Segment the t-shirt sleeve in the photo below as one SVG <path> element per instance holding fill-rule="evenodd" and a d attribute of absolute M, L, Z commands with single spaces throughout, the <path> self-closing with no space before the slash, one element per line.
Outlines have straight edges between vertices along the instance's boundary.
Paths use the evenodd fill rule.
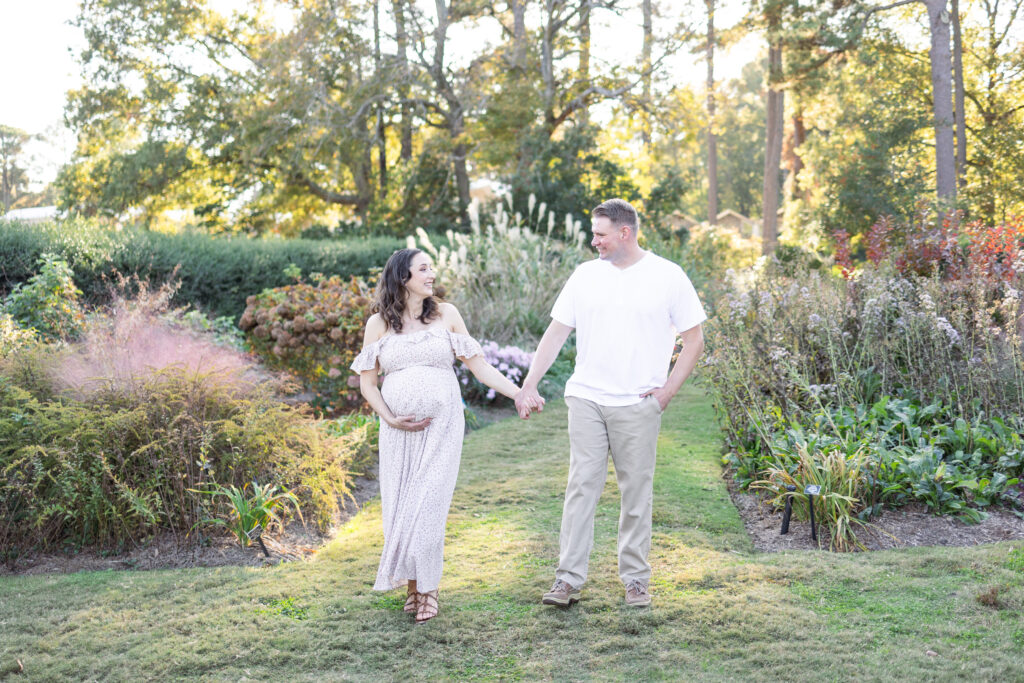
<path fill-rule="evenodd" d="M 694 287 L 685 272 L 679 269 L 675 292 L 670 308 L 670 318 L 677 331 L 682 332 L 688 330 L 705 321 L 707 317 Z"/>
<path fill-rule="evenodd" d="M 579 278 L 577 268 L 566 282 L 558 296 L 552 308 L 551 316 L 555 321 L 574 328 L 576 327 L 576 318 L 575 291 Z"/>

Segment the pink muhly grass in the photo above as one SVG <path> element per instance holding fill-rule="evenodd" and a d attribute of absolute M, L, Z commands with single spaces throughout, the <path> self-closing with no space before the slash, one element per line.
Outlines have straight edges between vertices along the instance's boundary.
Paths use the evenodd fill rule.
<path fill-rule="evenodd" d="M 81 338 L 60 357 L 50 372 L 55 388 L 76 398 L 85 399 L 103 391 L 122 395 L 139 393 L 160 375 L 169 372 L 227 390 L 232 395 L 243 397 L 271 378 L 244 354 L 209 341 L 194 331 L 174 328 L 156 315 L 166 300 L 157 293 L 141 292 L 135 300 L 118 299 L 106 312 L 91 317 Z"/>

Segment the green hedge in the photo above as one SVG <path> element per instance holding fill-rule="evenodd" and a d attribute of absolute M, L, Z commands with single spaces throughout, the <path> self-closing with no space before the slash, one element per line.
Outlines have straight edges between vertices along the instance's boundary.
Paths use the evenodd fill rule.
<path fill-rule="evenodd" d="M 393 251 L 404 246 L 403 240 L 387 237 L 355 237 L 349 240 L 253 239 L 242 237 L 214 237 L 199 233 L 166 234 L 134 230 L 116 232 L 83 220 L 69 220 L 34 225 L 0 220 L 0 294 L 5 294 L 16 284 L 27 280 L 36 271 L 38 258 L 44 253 L 53 253 L 68 261 L 73 270 L 76 283 L 90 302 L 105 301 L 109 287 L 104 279 L 116 271 L 126 275 L 134 274 L 158 283 L 167 280 L 178 267 L 176 278 L 182 283 L 175 300 L 176 304 L 191 303 L 213 317 L 228 315 L 238 319 L 244 310 L 246 297 L 260 292 L 265 288 L 283 286 L 293 282 L 283 272 L 292 263 L 306 275 L 315 272 L 344 277 L 366 275 L 373 267 L 381 267 Z"/>

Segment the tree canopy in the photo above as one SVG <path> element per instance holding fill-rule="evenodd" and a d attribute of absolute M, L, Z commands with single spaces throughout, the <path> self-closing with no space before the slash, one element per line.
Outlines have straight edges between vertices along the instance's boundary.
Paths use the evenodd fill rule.
<path fill-rule="evenodd" d="M 531 193 L 557 211 L 581 214 L 612 194 L 637 202 L 657 224 L 675 210 L 703 219 L 710 205 L 756 217 L 781 205 L 790 234 L 808 230 L 862 232 L 883 214 L 909 214 L 923 197 L 945 197 L 973 216 L 990 222 L 1023 211 L 1024 99 L 1023 0 L 993 0 L 807 3 L 794 0 L 671 3 L 654 0 L 507 0 L 502 2 L 381 0 L 267 0 L 227 12 L 218 0 L 85 0 L 78 19 L 87 41 L 80 59 L 87 86 L 70 94 L 67 118 L 79 135 L 75 157 L 59 176 L 62 207 L 89 215 L 148 221 L 170 208 L 191 210 L 195 222 L 211 229 L 292 234 L 314 223 L 393 233 L 463 224 L 475 181 L 508 187 L 522 203 Z M 747 35 L 762 35 L 766 51 L 754 52 L 737 78 L 716 77 L 713 54 Z M 737 24 L 710 23 L 711 13 L 743 5 L 746 17 Z M 680 74 L 707 66 L 705 82 L 682 80 Z"/>

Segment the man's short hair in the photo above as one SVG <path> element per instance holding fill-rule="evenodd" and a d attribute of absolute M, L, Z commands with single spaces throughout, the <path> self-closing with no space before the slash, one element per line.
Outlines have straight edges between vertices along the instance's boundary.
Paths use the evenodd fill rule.
<path fill-rule="evenodd" d="M 620 226 L 628 226 L 635 235 L 639 231 L 639 219 L 637 213 L 633 206 L 623 199 L 615 198 L 603 202 L 592 211 L 593 218 L 602 217 L 606 217 L 616 228 Z"/>

